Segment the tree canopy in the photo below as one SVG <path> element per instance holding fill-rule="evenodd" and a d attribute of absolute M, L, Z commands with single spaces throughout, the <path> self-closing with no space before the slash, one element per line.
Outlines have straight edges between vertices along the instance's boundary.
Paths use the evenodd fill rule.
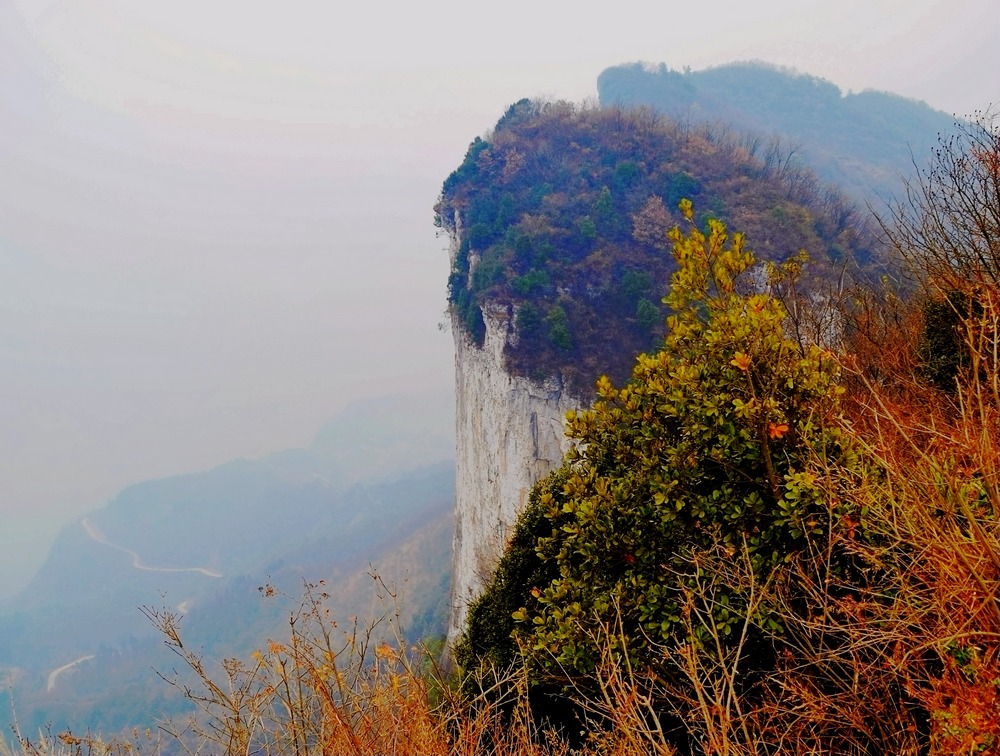
<path fill-rule="evenodd" d="M 562 376 L 570 392 L 587 403 L 594 397 L 594 379 L 604 373 L 619 383 L 627 379 L 634 355 L 656 347 L 663 336 L 666 311 L 659 299 L 676 264 L 667 252 L 666 231 L 679 220 L 676 204 L 685 196 L 696 200 L 700 225 L 713 216 L 749 233 L 763 259 L 782 260 L 806 248 L 815 260 L 816 278 L 839 279 L 841 268 L 870 258 L 872 241 L 849 203 L 834 191 L 820 186 L 813 174 L 777 160 L 769 162 L 753 157 L 742 143 L 725 135 L 692 129 L 646 110 L 590 109 L 563 103 L 543 103 L 524 100 L 512 106 L 488 136 L 473 141 L 461 166 L 446 179 L 436 209 L 438 224 L 460 237 L 449 283 L 450 305 L 459 327 L 473 340 L 483 339 L 482 305 L 506 306 L 517 335 L 505 352 L 510 372 L 531 377 Z"/>

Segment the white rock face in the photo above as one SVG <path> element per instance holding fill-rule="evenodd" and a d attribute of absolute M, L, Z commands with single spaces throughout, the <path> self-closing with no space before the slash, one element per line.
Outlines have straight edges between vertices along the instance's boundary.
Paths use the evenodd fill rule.
<path fill-rule="evenodd" d="M 570 443 L 564 434 L 565 413 L 580 406 L 565 390 L 557 377 L 540 384 L 506 372 L 503 349 L 515 337 L 510 310 L 497 306 L 484 309 L 486 335 L 482 349 L 471 342 L 459 322 L 451 323 L 456 343 L 456 500 L 452 579 L 452 606 L 447 645 L 452 648 L 462 631 L 470 602 L 480 595 L 498 561 L 517 516 L 524 507 L 533 484 L 560 465 Z"/>

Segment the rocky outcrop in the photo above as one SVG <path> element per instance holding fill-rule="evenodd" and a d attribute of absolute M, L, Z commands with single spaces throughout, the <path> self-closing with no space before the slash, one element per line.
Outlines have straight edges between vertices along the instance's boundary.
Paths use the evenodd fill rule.
<path fill-rule="evenodd" d="M 539 383 L 507 372 L 503 350 L 516 339 L 510 310 L 505 306 L 486 306 L 483 311 L 486 330 L 483 346 L 476 346 L 458 323 L 452 323 L 456 346 L 456 499 L 452 581 L 452 607 L 448 638 L 450 648 L 462 632 L 469 604 L 480 594 L 493 571 L 505 545 L 509 533 L 535 482 L 560 464 L 569 444 L 564 434 L 565 413 L 580 404 L 566 392 L 558 376 Z"/>

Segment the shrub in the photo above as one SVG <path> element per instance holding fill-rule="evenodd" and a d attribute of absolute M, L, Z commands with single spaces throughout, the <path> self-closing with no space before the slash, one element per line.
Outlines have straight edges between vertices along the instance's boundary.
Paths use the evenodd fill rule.
<path fill-rule="evenodd" d="M 599 380 L 594 408 L 569 416 L 568 432 L 576 443 L 561 472 L 566 484 L 556 490 L 546 481 L 537 494 L 549 517 L 539 530 L 538 553 L 559 575 L 550 583 L 534 586 L 518 616 L 532 663 L 547 671 L 569 670 L 578 675 L 590 675 L 601 654 L 592 641 L 600 627 L 620 620 L 632 664 L 652 664 L 651 646 L 675 643 L 682 635 L 682 608 L 686 592 L 705 579 L 696 567 L 697 555 L 720 544 L 732 554 L 746 552 L 756 584 L 763 585 L 795 554 L 840 525 L 850 512 L 836 505 L 821 483 L 825 473 L 813 461 L 820 453 L 829 465 L 852 468 L 859 463 L 848 438 L 835 427 L 839 398 L 838 368 L 833 356 L 817 347 L 802 349 L 784 335 L 785 313 L 780 303 L 767 295 L 737 293 L 736 278 L 754 263 L 739 233 L 730 239 L 722 223 L 710 220 L 707 234 L 693 228 L 687 237 L 675 229 L 671 236 L 678 267 L 666 302 L 675 310 L 663 348 L 657 354 L 640 356 L 629 384 L 616 389 L 606 377 Z M 713 627 L 729 637 L 747 614 L 747 597 L 742 586 L 712 586 L 718 597 L 711 612 L 711 628 L 695 627 L 699 639 Z M 771 634 L 781 630 L 781 617 L 761 606 L 753 621 Z M 682 204 L 686 216 L 691 217 L 690 203 Z"/>

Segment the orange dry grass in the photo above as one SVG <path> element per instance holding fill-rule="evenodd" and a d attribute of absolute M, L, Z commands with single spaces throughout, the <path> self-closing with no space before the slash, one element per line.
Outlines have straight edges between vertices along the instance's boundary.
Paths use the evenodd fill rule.
<path fill-rule="evenodd" d="M 1000 649 L 1000 298 L 995 290 L 978 286 L 974 294 L 979 311 L 960 326 L 969 361 L 952 394 L 940 392 L 915 379 L 912 372 L 898 370 L 879 385 L 862 377 L 851 416 L 853 428 L 882 466 L 883 478 L 868 491 L 868 526 L 881 536 L 866 557 L 883 568 L 885 582 L 864 603 L 864 611 L 844 612 L 858 636 L 886 644 L 886 666 L 898 675 L 913 703 L 923 710 L 932 754 L 1000 753 L 1000 717 L 998 653 Z"/>
<path fill-rule="evenodd" d="M 372 754 L 419 754 L 429 756 L 564 756 L 570 749 L 559 734 L 539 731 L 530 712 L 524 679 L 509 673 L 471 702 L 453 695 L 437 669 L 426 670 L 427 654 L 398 642 L 381 639 L 375 632 L 381 621 L 341 637 L 328 617 L 321 585 L 308 585 L 300 611 L 290 619 L 290 638 L 284 642 L 269 641 L 266 651 L 255 652 L 249 662 L 233 659 L 223 661 L 224 680 L 215 679 L 201 657 L 185 649 L 174 615 L 146 610 L 195 676 L 192 688 L 174 680 L 200 708 L 199 717 L 172 730 L 180 746 L 191 755 L 206 751 L 243 756 L 248 753 L 288 756 L 368 756 Z M 594 741 L 603 756 L 631 756 L 647 750 L 626 749 L 602 736 Z"/>

